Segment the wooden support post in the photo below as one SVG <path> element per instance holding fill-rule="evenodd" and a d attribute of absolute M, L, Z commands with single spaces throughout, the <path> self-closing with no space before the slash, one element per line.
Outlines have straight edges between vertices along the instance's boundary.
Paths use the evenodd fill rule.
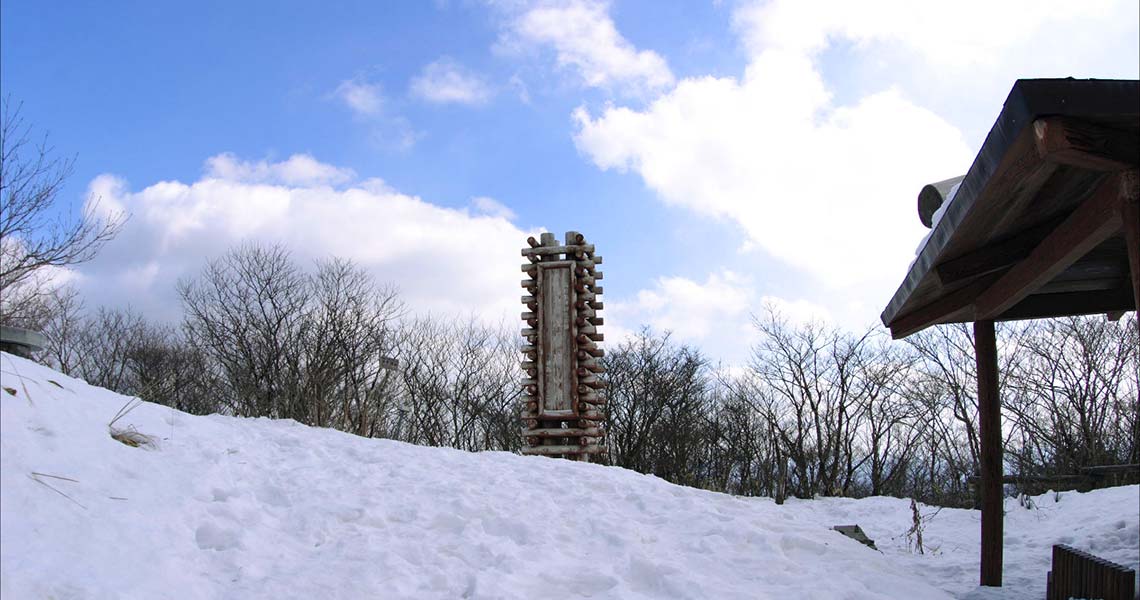
<path fill-rule="evenodd" d="M 1134 303 L 1137 311 L 1136 323 L 1140 329 L 1140 171 L 1132 170 L 1122 174 L 1122 199 L 1120 208 L 1129 264 Z"/>
<path fill-rule="evenodd" d="M 981 550 L 980 585 L 1000 587 L 1002 583 L 1003 541 L 1002 446 L 1000 400 L 998 386 L 998 368 L 996 339 L 994 322 L 990 320 L 974 322 L 974 336 L 977 372 L 980 446 L 981 491 Z"/>

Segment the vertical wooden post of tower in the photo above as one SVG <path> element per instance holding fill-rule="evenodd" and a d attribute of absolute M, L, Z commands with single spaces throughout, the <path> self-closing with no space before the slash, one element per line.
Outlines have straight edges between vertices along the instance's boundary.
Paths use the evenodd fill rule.
<path fill-rule="evenodd" d="M 539 365 L 538 376 L 542 392 L 540 401 L 541 413 L 540 427 L 545 430 L 561 430 L 561 417 L 573 415 L 573 399 L 570 394 L 572 383 L 569 370 L 563 363 L 569 336 L 561 334 L 569 321 L 569 310 L 564 308 L 570 300 L 569 268 L 554 263 L 560 262 L 558 254 L 545 254 L 540 257 L 538 276 L 539 302 L 538 325 L 541 361 Z M 548 248 L 558 246 L 553 233 L 542 233 L 541 238 L 542 246 Z M 562 438 L 551 436 L 542 438 L 541 446 L 562 446 Z"/>
<path fill-rule="evenodd" d="M 1003 549 L 1002 439 L 996 339 L 994 322 L 990 320 L 974 322 L 974 330 L 977 376 L 980 444 L 981 544 L 980 586 L 1002 586 Z"/>
<path fill-rule="evenodd" d="M 598 361 L 604 354 L 596 344 L 604 339 L 597 328 L 602 325 L 600 296 L 603 290 L 596 283 L 603 277 L 596 267 L 603 261 L 579 232 L 566 232 L 564 243 L 559 246 L 552 234 L 544 232 L 538 241 L 531 237 L 521 254 L 528 260 L 521 269 L 529 276 L 521 282 L 527 293 L 521 300 L 528 310 L 521 315 L 525 323 L 522 333 L 526 341 L 522 366 L 525 372 L 522 409 L 524 453 L 585 460 L 591 455 L 605 452 L 601 444 L 604 398 L 600 392 L 602 383 L 598 376 L 605 370 Z"/>

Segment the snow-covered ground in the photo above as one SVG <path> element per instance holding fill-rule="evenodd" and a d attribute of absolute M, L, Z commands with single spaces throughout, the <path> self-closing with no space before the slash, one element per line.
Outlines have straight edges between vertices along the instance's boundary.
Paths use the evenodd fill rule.
<path fill-rule="evenodd" d="M 3 598 L 959 598 L 1042 598 L 1051 544 L 1063 541 L 1135 568 L 1140 550 L 1137 486 L 1037 497 L 1035 510 L 1007 500 L 1005 589 L 977 588 L 978 512 L 945 508 L 930 518 L 924 532 L 928 554 L 912 553 L 903 534 L 911 524 L 910 501 L 890 498 L 793 500 L 780 507 L 767 498 L 740 498 L 682 487 L 622 469 L 496 452 L 474 454 L 357 437 L 285 421 L 192 416 L 143 402 L 114 425 L 154 437 L 154 448 L 130 447 L 110 438 L 108 424 L 130 400 L 4 353 L 0 399 L 0 591 Z M 829 530 L 832 525 L 858 523 L 878 543 L 878 553 Z M 937 509 L 921 505 L 924 516 Z"/>

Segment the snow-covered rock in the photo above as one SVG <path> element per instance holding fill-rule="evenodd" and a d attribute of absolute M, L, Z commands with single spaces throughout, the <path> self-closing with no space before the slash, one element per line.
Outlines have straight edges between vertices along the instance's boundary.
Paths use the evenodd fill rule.
<path fill-rule="evenodd" d="M 9 598 L 946 598 L 984 593 L 976 589 L 978 520 L 976 511 L 943 509 L 926 526 L 927 555 L 912 554 L 902 535 L 911 522 L 909 501 L 889 498 L 794 501 L 779 507 L 769 499 L 741 498 L 682 487 L 623 469 L 497 452 L 471 453 L 359 437 L 287 421 L 193 416 L 144 402 L 114 423 L 116 428 L 152 436 L 153 448 L 127 446 L 111 438 L 108 424 L 130 399 L 3 353 L 0 410 L 0 595 Z M 1138 561 L 1137 486 L 1038 499 L 1040 508 L 1029 512 L 1012 502 L 1006 526 L 1006 587 L 997 598 L 1041 597 L 1050 543 L 1066 541 L 1132 566 Z M 829 529 L 834 524 L 859 523 L 884 552 L 875 552 Z"/>

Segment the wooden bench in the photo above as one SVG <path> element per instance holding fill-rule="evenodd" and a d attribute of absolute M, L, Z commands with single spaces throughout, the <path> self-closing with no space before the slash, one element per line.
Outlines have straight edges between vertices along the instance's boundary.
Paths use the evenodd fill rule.
<path fill-rule="evenodd" d="M 1135 571 L 1076 549 L 1066 545 L 1059 544 L 1052 547 L 1052 570 L 1048 573 L 1046 599 L 1051 600 L 1067 600 L 1071 598 L 1081 598 L 1111 600 L 1135 600 Z"/>

